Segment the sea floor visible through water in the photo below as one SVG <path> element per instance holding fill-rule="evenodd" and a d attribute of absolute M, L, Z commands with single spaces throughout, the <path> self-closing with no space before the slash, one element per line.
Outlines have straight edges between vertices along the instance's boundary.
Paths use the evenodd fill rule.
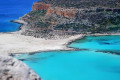
<path fill-rule="evenodd" d="M 119 80 L 120 78 L 120 52 L 120 36 L 116 36 L 112 35 L 114 36 L 89 36 L 82 39 L 74 42 L 69 45 L 71 47 L 82 49 L 84 50 L 70 51 L 57 51 L 43 52 L 32 54 L 20 54 L 15 56 L 15 58 L 16 58 L 23 61 L 25 63 L 31 68 L 38 74 L 39 74 L 42 79 L 45 80 Z"/>

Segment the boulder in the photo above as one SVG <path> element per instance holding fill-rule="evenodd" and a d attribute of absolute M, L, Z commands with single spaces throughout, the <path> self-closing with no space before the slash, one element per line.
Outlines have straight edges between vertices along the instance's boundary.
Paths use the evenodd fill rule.
<path fill-rule="evenodd" d="M 39 76 L 31 69 L 25 64 L 18 60 L 12 57 L 8 56 L 0 56 L 0 80 L 41 80 Z"/>

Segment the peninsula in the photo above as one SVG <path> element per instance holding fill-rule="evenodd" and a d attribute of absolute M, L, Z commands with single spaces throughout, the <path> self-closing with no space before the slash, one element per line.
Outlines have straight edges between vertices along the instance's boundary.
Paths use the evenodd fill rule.
<path fill-rule="evenodd" d="M 70 1 L 72 0 L 65 1 L 63 0 L 41 0 L 43 1 L 38 1 L 34 3 L 30 12 L 19 18 L 19 20 L 17 20 L 13 21 L 22 24 L 19 31 L 10 33 L 1 33 L 0 36 L 0 44 L 2 44 L 0 49 L 0 53 L 8 54 L 15 53 L 28 53 L 44 51 L 55 50 L 70 50 L 70 48 L 67 48 L 66 44 L 76 39 L 81 38 L 84 36 L 91 35 L 119 35 L 120 31 L 120 1 L 118 0 L 105 0 L 107 1 L 101 0 L 85 0 L 87 1 L 79 0 Z"/>
<path fill-rule="evenodd" d="M 40 77 L 33 71 L 27 66 L 19 61 L 10 57 L 5 57 L 12 54 L 19 53 L 31 53 L 43 51 L 58 50 L 70 50 L 74 48 L 68 48 L 67 44 L 70 42 L 88 35 L 120 35 L 120 0 L 41 0 L 43 1 L 38 1 L 34 3 L 30 12 L 19 18 L 19 20 L 17 20 L 13 21 L 22 24 L 19 31 L 15 32 L 5 33 L 0 33 L 0 54 L 5 56 L 0 56 L 0 66 L 4 65 L 6 67 L 0 70 L 6 73 L 1 75 L 0 76 L 2 76 L 2 80 L 6 79 L 9 80 L 13 79 L 17 80 L 15 76 L 23 76 L 24 72 L 20 72 L 25 69 L 25 71 L 26 75 L 24 75 L 23 79 L 17 79 L 20 80 L 31 80 L 40 80 Z M 12 68 L 15 68 L 16 65 L 21 71 L 18 70 L 19 73 L 13 74 L 12 73 L 17 69 L 11 71 Z M 10 66 L 9 69 L 5 65 Z M 22 65 L 18 65 L 19 62 Z M 2 75 L 5 75 L 5 79 L 4 76 Z M 13 75 L 9 75 L 9 74 L 11 74 Z M 19 75 L 16 74 L 21 74 Z"/>
<path fill-rule="evenodd" d="M 87 1 L 81 0 L 73 0 L 75 1 L 67 0 L 41 0 L 43 1 L 38 1 L 34 3 L 33 2 L 32 10 L 24 16 L 19 19 L 22 20 L 28 23 L 28 25 L 20 28 L 25 31 L 22 31 L 21 34 L 29 36 L 39 37 L 44 38 L 53 39 L 59 36 L 59 38 L 64 38 L 67 36 L 69 36 L 79 34 L 97 34 L 95 33 L 105 34 L 103 33 L 112 34 L 119 33 L 120 31 L 120 1 L 118 0 L 85 0 Z"/>
<path fill-rule="evenodd" d="M 107 1 L 101 0 L 85 0 L 87 1 L 79 0 L 70 1 L 72 0 L 65 1 L 63 0 L 41 0 L 43 1 L 38 1 L 34 3 L 30 12 L 19 18 L 19 20 L 17 20 L 13 21 L 22 24 L 19 31 L 15 32 L 7 33 L 0 33 L 0 45 L 1 43 L 0 53 L 3 53 L 7 55 L 13 53 L 28 53 L 44 51 L 55 50 L 69 50 L 72 48 L 68 48 L 66 44 L 76 39 L 81 38 L 84 36 L 91 35 L 119 35 L 120 31 L 120 1 L 118 0 L 105 0 Z"/>

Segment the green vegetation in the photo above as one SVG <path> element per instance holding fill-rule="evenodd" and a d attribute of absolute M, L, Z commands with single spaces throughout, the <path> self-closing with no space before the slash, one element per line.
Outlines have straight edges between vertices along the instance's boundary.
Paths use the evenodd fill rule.
<path fill-rule="evenodd" d="M 90 27 L 92 26 L 87 26 L 83 24 L 77 23 L 72 23 L 68 24 L 63 24 L 55 26 L 54 29 L 59 30 L 63 30 L 68 31 L 69 30 L 74 31 L 78 33 L 82 33 L 89 32 L 90 31 Z"/>
<path fill-rule="evenodd" d="M 106 31 L 115 31 L 120 29 L 120 16 L 111 16 L 113 17 L 110 16 L 108 17 L 103 19 L 99 21 L 98 21 L 97 25 L 98 23 L 100 27 L 100 29 L 103 28 L 105 32 Z"/>
<path fill-rule="evenodd" d="M 53 22 L 57 22 L 57 18 L 56 20 L 55 17 L 51 16 L 50 17 L 46 19 L 46 21 Z"/>
<path fill-rule="evenodd" d="M 31 28 L 36 28 L 36 30 L 39 29 L 38 32 L 40 31 L 40 32 L 44 33 L 48 33 L 55 30 L 59 31 L 80 33 L 100 33 L 115 32 L 119 32 L 120 30 L 120 9 L 118 7 L 118 3 L 120 3 L 120 1 L 118 0 L 43 0 L 42 2 L 48 3 L 53 5 L 54 8 L 54 6 L 67 7 L 72 7 L 85 9 L 82 11 L 77 11 L 74 18 L 71 18 L 62 16 L 55 14 L 51 14 L 48 16 L 46 16 L 46 10 L 37 10 L 29 12 L 28 14 L 23 17 L 23 19 L 29 23 Z M 90 7 L 96 7 L 94 11 L 94 9 L 90 9 Z M 104 7 L 102 8 L 98 7 L 100 6 Z M 106 7 L 108 8 L 103 8 Z"/>
<path fill-rule="evenodd" d="M 119 7 L 119 4 L 117 3 L 120 3 L 120 0 L 42 0 L 42 2 L 43 2 L 54 5 L 54 6 L 67 7 L 71 7 L 82 8 L 86 8 L 100 6 L 106 7 L 110 7 L 114 8 L 115 7 Z"/>
<path fill-rule="evenodd" d="M 71 22 L 70 21 L 68 17 L 68 19 L 63 17 L 59 18 L 61 17 L 59 16 L 60 17 L 56 16 L 49 15 L 51 16 L 45 17 L 45 15 L 46 11 L 42 11 L 38 10 L 39 11 L 30 11 L 32 12 L 28 13 L 29 17 L 25 17 L 30 20 L 28 20 L 29 24 L 31 24 L 32 27 L 40 28 L 46 30 L 52 26 L 55 29 L 53 30 L 58 30 L 67 31 L 65 32 L 69 31 L 79 33 L 85 33 L 89 32 L 93 33 L 97 33 L 112 32 L 120 31 L 120 14 L 111 12 L 93 12 L 93 11 L 85 13 L 84 15 L 83 13 L 83 16 L 79 18 L 75 18 L 78 20 Z M 50 24 L 52 23 L 57 23 L 54 25 Z M 65 20 L 69 20 L 67 21 L 65 23 Z M 87 22 L 84 21 L 88 20 L 87 21 Z M 79 22 L 76 22 L 77 21 Z M 60 23 L 61 22 L 63 23 Z"/>
<path fill-rule="evenodd" d="M 83 18 L 82 19 L 84 20 L 86 20 L 87 17 L 88 21 L 86 23 L 85 21 L 77 23 L 76 22 L 72 23 L 70 23 L 58 25 L 55 26 L 54 29 L 58 30 L 62 30 L 69 31 L 67 30 L 76 31 L 77 33 L 81 32 L 79 33 L 85 33 L 89 32 L 94 33 L 102 33 L 106 32 L 104 33 L 109 32 L 116 32 L 120 31 L 120 15 L 115 13 L 111 13 L 101 12 L 103 13 L 99 12 L 101 13 L 93 13 L 85 14 Z M 81 18 L 79 19 L 80 20 L 81 20 Z M 88 23 L 90 24 L 87 24 Z"/>
<path fill-rule="evenodd" d="M 38 16 L 36 17 L 40 16 L 44 16 L 46 14 L 46 10 L 34 10 L 36 11 L 31 11 L 27 14 L 33 17 Z"/>
<path fill-rule="evenodd" d="M 48 22 L 44 22 L 46 23 L 39 21 L 38 20 L 35 24 L 36 27 L 41 28 L 48 28 L 51 24 Z"/>
<path fill-rule="evenodd" d="M 31 26 L 32 27 L 44 28 L 48 28 L 51 24 L 50 22 L 46 21 L 44 17 L 46 13 L 46 10 L 37 10 L 29 12 L 26 16 L 22 17 L 28 20 L 27 21 Z M 29 16 L 28 17 L 28 15 L 29 15 Z"/>

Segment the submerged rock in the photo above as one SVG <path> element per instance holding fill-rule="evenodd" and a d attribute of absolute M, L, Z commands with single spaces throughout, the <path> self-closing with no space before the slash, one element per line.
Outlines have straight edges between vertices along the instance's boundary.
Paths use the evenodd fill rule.
<path fill-rule="evenodd" d="M 8 56 L 0 56 L 0 80 L 41 80 L 39 76 L 25 64 L 18 60 Z"/>

